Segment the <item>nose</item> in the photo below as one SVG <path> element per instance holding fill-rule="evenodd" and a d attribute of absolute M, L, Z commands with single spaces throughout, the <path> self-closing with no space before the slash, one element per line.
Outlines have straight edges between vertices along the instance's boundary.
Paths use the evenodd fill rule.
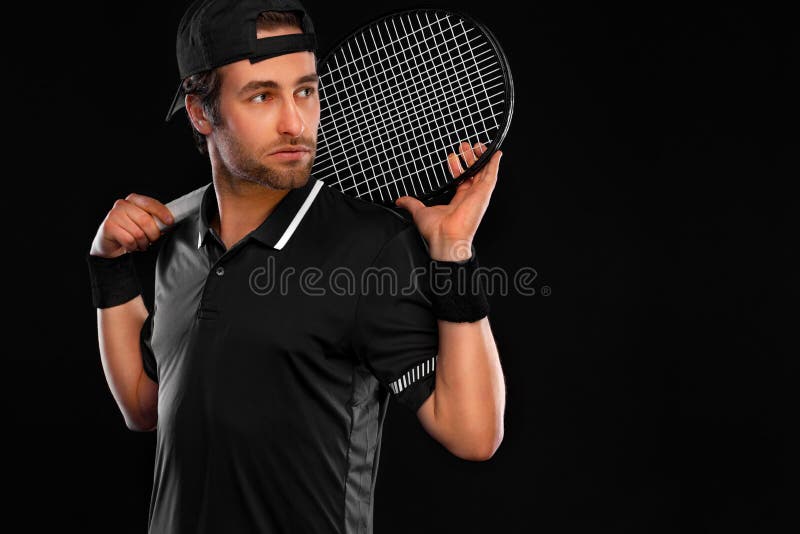
<path fill-rule="evenodd" d="M 297 105 L 293 99 L 284 99 L 284 103 L 281 109 L 280 119 L 278 124 L 279 132 L 287 136 L 296 137 L 301 136 L 305 128 L 303 117 Z"/>

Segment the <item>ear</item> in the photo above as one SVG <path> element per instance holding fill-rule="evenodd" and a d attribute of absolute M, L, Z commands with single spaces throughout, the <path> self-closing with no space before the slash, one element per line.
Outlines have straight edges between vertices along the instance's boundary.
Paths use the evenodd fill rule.
<path fill-rule="evenodd" d="M 204 135 L 209 135 L 212 129 L 210 122 L 206 117 L 203 108 L 197 95 L 190 94 L 185 96 L 185 106 L 190 120 L 196 130 Z"/>

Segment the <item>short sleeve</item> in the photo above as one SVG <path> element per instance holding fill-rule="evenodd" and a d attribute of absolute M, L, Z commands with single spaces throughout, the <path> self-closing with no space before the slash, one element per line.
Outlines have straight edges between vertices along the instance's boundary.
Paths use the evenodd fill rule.
<path fill-rule="evenodd" d="M 415 225 L 409 225 L 384 244 L 371 266 L 364 271 L 360 281 L 360 293 L 356 309 L 352 343 L 355 352 L 379 381 L 389 389 L 398 402 L 415 412 L 433 392 L 439 341 L 438 322 L 432 311 L 430 295 L 430 285 L 427 281 L 430 258 L 425 242 Z"/>
<path fill-rule="evenodd" d="M 140 346 L 144 371 L 154 382 L 158 383 L 157 367 L 154 353 L 153 353 L 151 341 L 152 337 L 152 331 L 153 313 L 150 313 L 142 326 L 140 333 Z"/>

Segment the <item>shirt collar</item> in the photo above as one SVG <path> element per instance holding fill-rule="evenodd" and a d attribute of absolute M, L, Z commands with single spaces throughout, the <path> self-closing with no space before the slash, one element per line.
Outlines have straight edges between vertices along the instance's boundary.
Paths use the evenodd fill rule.
<path fill-rule="evenodd" d="M 272 248 L 280 250 L 288 241 L 302 220 L 320 189 L 325 183 L 310 176 L 307 183 L 300 187 L 291 189 L 275 207 L 262 223 L 248 235 Z M 212 181 L 208 186 L 203 194 L 199 212 L 197 249 L 203 245 L 211 232 L 210 222 L 218 210 L 215 188 Z"/>

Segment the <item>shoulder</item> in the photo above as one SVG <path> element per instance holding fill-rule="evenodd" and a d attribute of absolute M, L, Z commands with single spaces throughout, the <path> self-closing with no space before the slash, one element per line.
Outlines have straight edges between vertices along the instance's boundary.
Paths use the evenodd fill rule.
<path fill-rule="evenodd" d="M 197 190 L 181 198 L 180 213 L 175 224 L 169 227 L 164 231 L 159 239 L 157 261 L 157 269 L 161 269 L 172 263 L 172 259 L 178 254 L 194 251 L 198 248 L 200 212 L 203 194 L 193 194 L 201 190 Z M 201 189 L 203 193 L 213 184 L 208 184 Z"/>
<path fill-rule="evenodd" d="M 362 250 L 371 250 L 376 254 L 388 244 L 398 238 L 409 239 L 422 238 L 417 234 L 416 226 L 410 215 L 405 209 L 387 206 L 356 198 L 346 194 L 334 187 L 324 185 L 320 191 L 318 201 L 324 214 L 329 217 L 327 224 L 336 225 L 336 231 L 344 246 L 352 245 Z"/>

